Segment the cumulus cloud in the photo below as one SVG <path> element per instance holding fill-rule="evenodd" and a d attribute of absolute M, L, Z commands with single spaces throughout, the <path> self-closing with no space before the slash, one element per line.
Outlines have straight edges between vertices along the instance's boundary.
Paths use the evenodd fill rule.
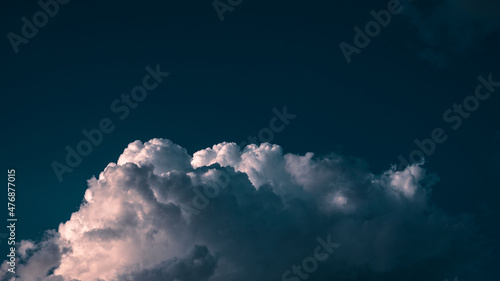
<path fill-rule="evenodd" d="M 468 261 L 468 248 L 474 235 L 471 219 L 465 216 L 453 217 L 433 205 L 430 199 L 431 187 L 438 179 L 427 173 L 420 163 L 399 171 L 393 168 L 379 175 L 371 173 L 367 164 L 360 160 L 333 154 L 324 156 L 285 154 L 280 146 L 267 143 L 240 148 L 234 143 L 221 143 L 189 155 L 185 149 L 168 140 L 154 139 L 144 143 L 132 142 L 115 163 L 110 163 L 98 177 L 89 180 L 83 203 L 67 222 L 61 223 L 57 231 L 49 231 L 42 242 L 24 241 L 19 248 L 19 263 L 16 275 L 18 281 L 63 281 L 76 280 L 87 281 L 102 280 L 109 281 L 170 280 L 174 281 L 231 280 L 282 280 L 282 274 L 295 264 L 299 265 L 317 246 L 317 238 L 329 238 L 342 245 L 326 260 L 319 264 L 313 280 L 364 280 L 369 275 L 372 281 L 426 267 L 425 273 L 404 278 L 408 280 L 441 280 L 447 271 Z M 204 207 L 192 212 L 201 196 L 207 201 Z M 9 280 L 13 275 L 3 275 L 2 280 Z M 227 180 L 221 185 L 221 174 Z"/>

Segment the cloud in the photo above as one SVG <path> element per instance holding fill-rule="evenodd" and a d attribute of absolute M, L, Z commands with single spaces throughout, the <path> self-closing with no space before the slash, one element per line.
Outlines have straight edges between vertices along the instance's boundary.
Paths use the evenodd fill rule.
<path fill-rule="evenodd" d="M 317 238 L 330 236 L 333 241 L 342 245 L 325 261 L 320 263 L 314 275 L 315 280 L 340 280 L 348 277 L 352 280 L 361 280 L 368 275 L 377 277 L 420 269 L 430 262 L 439 261 L 418 276 L 426 280 L 440 280 L 448 270 L 469 261 L 469 248 L 475 234 L 471 218 L 466 216 L 452 217 L 430 202 L 431 187 L 438 179 L 427 173 L 420 163 L 400 171 L 393 168 L 379 175 L 371 173 L 363 161 L 332 154 L 324 156 L 285 154 L 280 146 L 271 144 L 249 145 L 242 149 L 233 143 L 221 143 L 189 155 L 184 148 L 164 139 L 154 139 L 143 144 L 139 141 L 131 143 L 116 163 L 110 163 L 98 177 L 89 180 L 84 200 L 78 211 L 56 231 L 49 231 L 42 242 L 29 241 L 21 243 L 16 281 L 114 280 L 119 281 L 190 280 L 282 280 L 282 273 L 300 263 L 317 247 Z M 184 207 L 192 206 L 197 194 L 194 190 L 210 193 L 208 206 L 194 215 Z M 214 194 L 220 174 L 229 174 L 229 182 Z M 7 280 L 12 276 L 4 275 L 1 280 Z"/>
<path fill-rule="evenodd" d="M 121 281 L 126 281 L 145 280 L 152 281 L 175 280 L 191 281 L 206 280 L 212 275 L 216 267 L 217 259 L 210 254 L 207 248 L 203 246 L 195 246 L 188 256 L 178 260 L 176 259 L 163 262 L 155 267 L 150 269 L 145 269 L 141 271 L 122 275 L 117 278 Z"/>

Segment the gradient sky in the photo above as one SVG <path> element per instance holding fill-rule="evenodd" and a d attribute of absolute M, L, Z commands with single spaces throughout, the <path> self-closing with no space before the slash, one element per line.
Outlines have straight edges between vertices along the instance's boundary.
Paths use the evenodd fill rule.
<path fill-rule="evenodd" d="M 339 46 L 342 41 L 352 44 L 356 26 L 363 28 L 373 18 L 369 11 L 386 9 L 388 1 L 275 1 L 245 0 L 220 19 L 211 1 L 108 1 L 96 3 L 73 0 L 63 6 L 27 44 L 21 44 L 17 55 L 7 37 L 9 31 L 21 35 L 22 17 L 31 18 L 40 8 L 36 1 L 5 1 L 1 5 L 1 29 L 5 36 L 1 45 L 3 108 L 2 168 L 17 170 L 16 212 L 19 220 L 16 232 L 18 240 L 40 241 L 45 230 L 56 229 L 80 208 L 90 177 L 99 175 L 109 162 L 116 162 L 129 143 L 157 138 L 168 139 L 186 149 L 189 155 L 222 142 L 241 143 L 268 126 L 275 108 L 280 111 L 286 106 L 288 112 L 297 116 L 270 141 L 280 146 L 284 153 L 326 155 L 333 153 L 361 160 L 373 174 L 381 175 L 399 162 L 398 155 L 408 156 L 416 147 L 414 140 L 430 138 L 434 128 L 443 128 L 448 137 L 425 162 L 425 171 L 440 178 L 432 187 L 431 204 L 453 217 L 471 216 L 478 236 L 492 245 L 498 245 L 500 142 L 500 88 L 487 99 L 454 131 L 443 118 L 443 113 L 474 93 L 480 75 L 500 81 L 499 57 L 500 39 L 500 5 L 493 0 L 431 1 L 402 1 L 404 8 L 360 53 L 352 55 L 352 63 L 347 63 Z M 80 131 L 95 129 L 103 118 L 111 118 L 116 128 L 70 173 L 64 174 L 63 181 L 59 181 L 51 165 L 55 161 L 64 162 L 67 145 L 75 147 L 84 137 Z M 153 68 L 159 64 L 162 71 L 171 73 L 122 121 L 109 107 L 115 100 L 141 83 L 148 65 Z M 435 269 L 432 263 L 425 280 L 440 280 L 445 271 Z M 495 280 L 496 267 L 484 265 L 484 280 Z M 382 277 L 368 270 L 353 280 L 377 280 Z M 488 246 L 492 251 L 486 265 L 498 263 L 498 247 Z M 392 276 L 407 276 L 413 269 L 398 268 Z M 472 273 L 461 272 L 460 280 L 475 280 Z M 326 280 L 327 272 L 319 273 L 315 280 Z M 7 252 L 6 240 L 2 239 L 0 250 Z"/>

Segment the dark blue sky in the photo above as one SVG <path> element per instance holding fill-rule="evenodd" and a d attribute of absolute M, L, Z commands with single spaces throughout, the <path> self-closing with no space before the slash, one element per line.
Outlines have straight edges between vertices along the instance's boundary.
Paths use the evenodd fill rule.
<path fill-rule="evenodd" d="M 86 180 L 102 171 L 109 162 L 115 162 L 128 144 L 136 140 L 146 141 L 152 138 L 167 138 L 184 147 L 191 153 L 224 141 L 242 142 L 269 124 L 274 108 L 281 110 L 284 106 L 297 117 L 271 140 L 287 152 L 302 154 L 310 151 L 320 154 L 337 153 L 366 160 L 373 172 L 381 173 L 397 162 L 398 154 L 407 157 L 416 146 L 412 141 L 431 137 L 432 130 L 440 126 L 449 137 L 426 162 L 425 169 L 441 178 L 432 191 L 433 202 L 451 214 L 469 213 L 478 216 L 484 215 L 482 206 L 499 210 L 500 87 L 455 131 L 443 119 L 443 113 L 474 93 L 480 75 L 500 81 L 499 59 L 500 35 L 497 20 L 484 10 L 500 11 L 493 1 L 479 1 L 473 17 L 452 14 L 456 9 L 441 9 L 446 16 L 430 12 L 434 6 L 452 4 L 435 1 L 423 1 L 393 17 L 391 21 L 349 65 L 338 46 L 342 41 L 353 44 L 354 26 L 364 27 L 372 18 L 369 10 L 385 9 L 387 1 L 275 1 L 245 0 L 220 20 L 211 1 L 112 1 L 96 2 L 70 1 L 26 44 L 21 44 L 17 55 L 6 36 L 10 31 L 21 35 L 22 17 L 30 18 L 40 9 L 36 1 L 3 1 L 0 7 L 3 40 L 1 45 L 3 107 L 2 114 L 2 166 L 17 170 L 17 191 L 18 239 L 38 239 L 45 230 L 56 228 L 78 210 L 87 186 Z M 59 182 L 51 166 L 52 161 L 64 162 L 66 145 L 75 147 L 84 137 L 80 131 L 97 128 L 102 118 L 110 118 L 116 126 L 81 164 Z M 171 74 L 122 121 L 110 108 L 113 101 L 142 83 L 146 66 L 157 66 Z M 479 223 L 486 236 L 498 235 L 497 226 Z"/>

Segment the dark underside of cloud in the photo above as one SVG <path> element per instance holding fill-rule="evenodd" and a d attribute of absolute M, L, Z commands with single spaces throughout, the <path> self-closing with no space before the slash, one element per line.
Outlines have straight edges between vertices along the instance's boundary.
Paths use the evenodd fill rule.
<path fill-rule="evenodd" d="M 145 143 L 137 141 L 130 144 L 116 163 L 110 163 L 98 177 L 89 180 L 84 202 L 68 221 L 61 224 L 58 230 L 49 231 L 42 242 L 22 241 L 18 254 L 17 281 L 99 280 L 136 281 L 150 280 L 194 281 L 213 280 L 227 281 L 266 280 L 317 280 L 441 280 L 459 275 L 464 280 L 495 280 L 493 271 L 499 271 L 488 262 L 499 251 L 477 233 L 473 217 L 465 215 L 451 216 L 431 203 L 431 187 L 438 181 L 436 176 L 427 174 L 421 164 L 413 165 L 402 171 L 391 169 L 379 175 L 371 173 L 363 161 L 333 154 L 324 156 L 284 154 L 280 146 L 270 144 L 252 145 L 242 148 L 233 143 L 222 143 L 190 155 L 181 147 L 168 140 L 154 139 Z M 2 275 L 2 280 L 11 280 L 13 274 Z"/>

